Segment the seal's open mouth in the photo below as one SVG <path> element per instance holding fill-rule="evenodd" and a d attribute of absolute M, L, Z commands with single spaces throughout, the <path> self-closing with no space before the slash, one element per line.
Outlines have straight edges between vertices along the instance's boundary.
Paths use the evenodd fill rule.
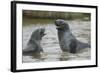
<path fill-rule="evenodd" d="M 42 35 L 45 36 L 47 34 L 45 33 Z"/>
<path fill-rule="evenodd" d="M 46 33 L 42 33 L 41 35 L 42 37 L 46 35 Z"/>

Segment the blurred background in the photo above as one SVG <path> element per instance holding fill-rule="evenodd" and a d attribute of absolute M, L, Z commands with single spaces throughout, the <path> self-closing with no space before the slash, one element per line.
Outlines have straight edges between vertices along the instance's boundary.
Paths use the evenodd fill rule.
<path fill-rule="evenodd" d="M 22 24 L 27 24 L 28 22 L 31 23 L 37 23 L 41 22 L 41 24 L 44 20 L 46 24 L 46 22 L 49 23 L 47 22 L 52 22 L 52 20 L 61 19 L 68 20 L 72 20 L 70 21 L 75 20 L 88 21 L 92 20 L 91 19 L 90 15 L 91 17 L 91 14 L 90 13 L 86 13 L 72 12 L 62 12 L 48 11 L 37 11 L 33 10 L 35 11 L 29 10 L 23 10 L 23 21 L 24 23 Z"/>

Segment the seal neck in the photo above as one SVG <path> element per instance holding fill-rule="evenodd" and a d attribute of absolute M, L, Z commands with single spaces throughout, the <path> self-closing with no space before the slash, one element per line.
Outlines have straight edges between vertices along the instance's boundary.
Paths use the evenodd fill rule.
<path fill-rule="evenodd" d="M 63 31 L 64 32 L 65 31 L 66 32 L 71 30 L 68 28 L 58 28 L 57 27 L 58 31 Z"/>

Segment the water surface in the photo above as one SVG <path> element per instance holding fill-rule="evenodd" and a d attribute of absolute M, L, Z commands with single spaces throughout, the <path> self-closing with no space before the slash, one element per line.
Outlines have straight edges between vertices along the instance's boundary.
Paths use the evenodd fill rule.
<path fill-rule="evenodd" d="M 91 57 L 91 50 L 90 48 L 86 48 L 82 50 L 76 54 L 72 54 L 67 52 L 63 52 L 60 50 L 60 46 L 59 45 L 57 33 L 56 26 L 54 24 L 54 20 L 42 19 L 33 19 L 29 20 L 25 19 L 23 22 L 23 49 L 25 48 L 28 41 L 33 31 L 39 28 L 43 27 L 47 30 L 45 31 L 46 35 L 43 38 L 41 42 L 41 46 L 43 47 L 44 53 L 41 53 L 41 56 L 38 56 L 34 58 L 33 56 L 24 56 L 23 54 L 23 61 L 24 63 L 37 62 L 41 62 L 56 61 L 62 61 L 77 60 L 89 60 Z M 74 21 L 67 21 L 69 24 L 70 28 L 72 32 L 76 37 L 79 40 L 83 42 L 89 43 L 90 45 L 90 25 L 91 25 L 90 21 L 81 21 L 78 20 Z"/>

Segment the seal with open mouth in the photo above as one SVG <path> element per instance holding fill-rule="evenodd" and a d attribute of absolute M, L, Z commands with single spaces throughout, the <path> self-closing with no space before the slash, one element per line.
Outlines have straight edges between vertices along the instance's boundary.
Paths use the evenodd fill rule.
<path fill-rule="evenodd" d="M 40 29 L 36 29 L 32 34 L 29 40 L 26 48 L 24 49 L 23 50 L 23 55 L 29 55 L 40 54 L 40 52 L 43 52 L 43 49 L 40 44 L 41 41 L 43 36 L 45 35 L 45 29 L 43 28 L 38 28 Z"/>
<path fill-rule="evenodd" d="M 69 51 L 67 52 L 74 53 L 76 53 L 78 50 L 89 47 L 91 46 L 87 43 L 84 43 L 77 40 L 70 30 L 69 26 L 67 22 L 61 19 L 57 19 L 55 22 L 56 27 L 57 25 L 58 34 L 58 38 L 61 50 L 64 52 Z"/>

